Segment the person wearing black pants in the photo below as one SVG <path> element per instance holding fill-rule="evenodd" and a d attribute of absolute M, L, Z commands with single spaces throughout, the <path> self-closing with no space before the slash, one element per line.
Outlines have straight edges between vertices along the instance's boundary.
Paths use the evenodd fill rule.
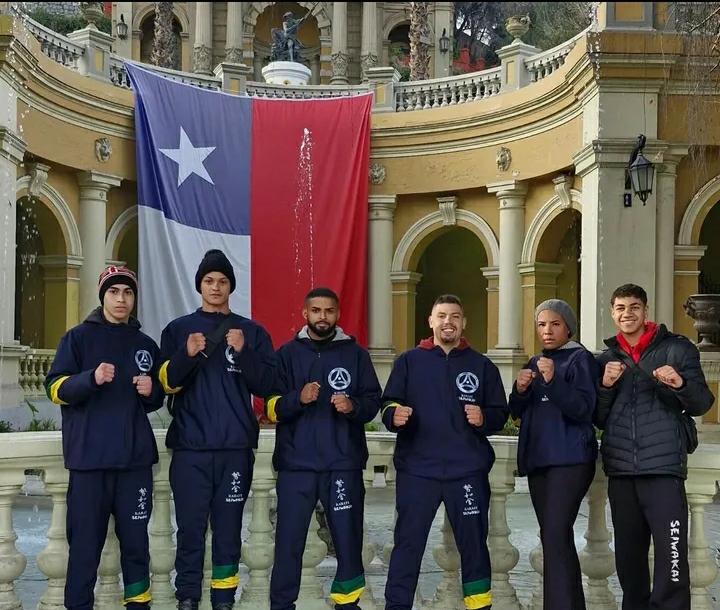
<path fill-rule="evenodd" d="M 615 532 L 616 568 L 623 594 L 622 610 L 689 610 L 691 602 L 688 557 L 688 511 L 684 483 L 687 473 L 687 454 L 694 449 L 683 418 L 701 416 L 709 410 L 714 400 L 701 369 L 698 350 L 686 337 L 671 333 L 663 324 L 657 325 L 647 319 L 647 294 L 641 286 L 627 284 L 617 288 L 610 297 L 611 315 L 618 333 L 604 342 L 609 348 L 598 357 L 601 378 L 596 423 L 603 431 L 601 451 L 604 469 L 609 478 L 608 493 Z M 651 585 L 648 563 L 648 553 L 651 537 L 654 545 L 654 573 Z"/>
<path fill-rule="evenodd" d="M 519 474 L 527 474 L 531 498 L 539 524 L 544 553 L 543 580 L 544 610 L 585 610 L 582 576 L 574 539 L 573 527 L 582 501 L 594 478 L 597 449 L 592 421 L 596 405 L 597 368 L 591 353 L 578 343 L 570 340 L 577 330 L 576 316 L 570 306 L 562 300 L 552 299 L 539 304 L 535 312 L 536 329 L 543 348 L 542 354 L 533 357 L 518 374 L 509 402 L 512 417 L 521 419 L 518 452 Z"/>

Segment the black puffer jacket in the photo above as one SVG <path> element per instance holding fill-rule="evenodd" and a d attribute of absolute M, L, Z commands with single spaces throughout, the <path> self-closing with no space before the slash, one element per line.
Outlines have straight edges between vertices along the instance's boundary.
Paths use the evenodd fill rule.
<path fill-rule="evenodd" d="M 598 356 L 600 384 L 595 424 L 604 431 L 601 450 L 605 471 L 608 476 L 668 475 L 687 478 L 687 451 L 679 417 L 682 410 L 693 416 L 703 415 L 711 408 L 714 398 L 707 385 L 700 364 L 698 349 L 685 337 L 670 333 L 664 325 L 660 325 L 653 340 L 643 353 L 637 365 L 621 347 L 614 337 L 605 341 L 608 349 Z M 684 385 L 676 391 L 654 380 L 651 372 L 664 365 L 671 365 L 684 380 Z M 601 382 L 605 366 L 609 361 L 620 361 L 628 367 L 612 389 L 603 387 Z"/>

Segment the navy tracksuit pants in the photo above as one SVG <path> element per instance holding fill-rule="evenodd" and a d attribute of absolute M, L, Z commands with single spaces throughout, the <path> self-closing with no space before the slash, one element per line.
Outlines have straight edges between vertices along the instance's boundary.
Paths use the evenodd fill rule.
<path fill-rule="evenodd" d="M 173 454 L 170 469 L 170 482 L 175 503 L 177 527 L 176 580 L 176 599 L 181 600 L 189 599 L 197 601 L 201 599 L 206 532 L 209 518 L 212 531 L 212 561 L 211 604 L 232 603 L 239 583 L 238 568 L 241 552 L 241 535 L 243 510 L 251 485 L 254 457 L 253 450 L 204 451 L 176 450 Z"/>
<path fill-rule="evenodd" d="M 129 610 L 145 608 L 150 600 L 148 523 L 152 509 L 152 468 L 148 467 L 131 470 L 116 470 L 70 471 L 67 498 L 67 538 L 69 546 L 69 554 L 64 603 L 67 610 L 92 610 L 94 603 L 94 589 L 102 550 L 105 543 L 110 515 L 115 517 L 115 530 L 119 541 L 124 587 L 124 602 Z"/>
<path fill-rule="evenodd" d="M 423 555 L 434 517 L 441 502 L 445 505 L 461 560 L 463 594 L 466 607 L 471 610 L 483 609 L 491 607 L 491 568 L 487 543 L 490 488 L 487 474 L 478 473 L 458 480 L 438 480 L 419 477 L 397 471 L 396 488 L 396 502 L 397 518 L 394 536 L 394 546 L 391 556 L 385 593 L 386 610 L 412 610 Z"/>
<path fill-rule="evenodd" d="M 335 548 L 338 565 L 336 575 L 331 587 L 331 597 L 336 609 L 348 610 L 360 608 L 357 604 L 365 585 L 362 552 L 364 501 L 365 491 L 361 470 L 353 471 L 322 472 L 302 471 L 279 471 L 277 479 L 277 495 L 278 501 L 275 546 L 275 557 L 270 586 L 270 610 L 295 610 L 300 586 L 303 553 L 309 525 L 318 501 L 322 503 Z"/>

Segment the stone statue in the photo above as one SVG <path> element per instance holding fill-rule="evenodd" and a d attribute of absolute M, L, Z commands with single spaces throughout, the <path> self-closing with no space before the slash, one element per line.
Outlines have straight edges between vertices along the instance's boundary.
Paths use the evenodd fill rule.
<path fill-rule="evenodd" d="M 287 61 L 294 62 L 298 61 L 300 50 L 303 47 L 296 37 L 300 26 L 311 14 L 313 10 L 309 10 L 302 18 L 298 19 L 294 18 L 293 13 L 289 11 L 283 15 L 283 21 L 282 28 L 273 28 L 271 32 L 272 40 L 271 61 Z"/>

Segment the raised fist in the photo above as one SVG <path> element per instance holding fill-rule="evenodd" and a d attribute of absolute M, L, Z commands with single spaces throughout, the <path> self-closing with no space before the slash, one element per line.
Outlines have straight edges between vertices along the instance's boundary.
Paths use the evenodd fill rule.
<path fill-rule="evenodd" d="M 149 397 L 152 391 L 152 378 L 148 375 L 139 375 L 132 378 L 133 383 L 136 387 L 138 394 L 145 397 Z"/>
<path fill-rule="evenodd" d="M 469 424 L 478 427 L 483 425 L 484 421 L 484 417 L 481 408 L 476 405 L 465 404 L 464 408 L 467 420 Z"/>
<path fill-rule="evenodd" d="M 300 399 L 301 404 L 306 405 L 316 401 L 319 395 L 321 385 L 317 382 L 311 382 L 306 384 L 301 390 Z"/>
<path fill-rule="evenodd" d="M 96 384 L 99 386 L 105 383 L 109 383 L 113 381 L 115 373 L 115 367 L 113 364 L 105 363 L 101 363 L 96 369 L 94 375 Z"/>
<path fill-rule="evenodd" d="M 189 357 L 195 357 L 199 353 L 205 350 L 206 345 L 206 341 L 205 337 L 203 333 L 193 333 L 188 336 L 186 347 L 187 353 Z"/>
<path fill-rule="evenodd" d="M 610 361 L 605 366 L 602 382 L 602 385 L 607 388 L 612 387 L 622 375 L 626 369 L 626 365 L 618 361 Z"/>
<path fill-rule="evenodd" d="M 551 382 L 554 376 L 554 371 L 555 369 L 554 362 L 552 359 L 545 357 L 540 357 L 537 362 L 538 370 L 542 376 L 544 381 L 546 384 Z"/>
<path fill-rule="evenodd" d="M 516 379 L 516 388 L 518 393 L 525 393 L 530 385 L 532 381 L 536 376 L 536 373 L 530 369 L 521 369 L 518 373 Z"/>
<path fill-rule="evenodd" d="M 226 335 L 226 340 L 227 344 L 233 348 L 235 352 L 239 352 L 243 349 L 244 343 L 244 334 L 242 330 L 238 329 L 229 329 Z"/>
<path fill-rule="evenodd" d="M 407 424 L 408 420 L 412 416 L 413 408 L 406 406 L 400 405 L 395 408 L 393 416 L 393 426 L 398 427 L 402 427 Z"/>

